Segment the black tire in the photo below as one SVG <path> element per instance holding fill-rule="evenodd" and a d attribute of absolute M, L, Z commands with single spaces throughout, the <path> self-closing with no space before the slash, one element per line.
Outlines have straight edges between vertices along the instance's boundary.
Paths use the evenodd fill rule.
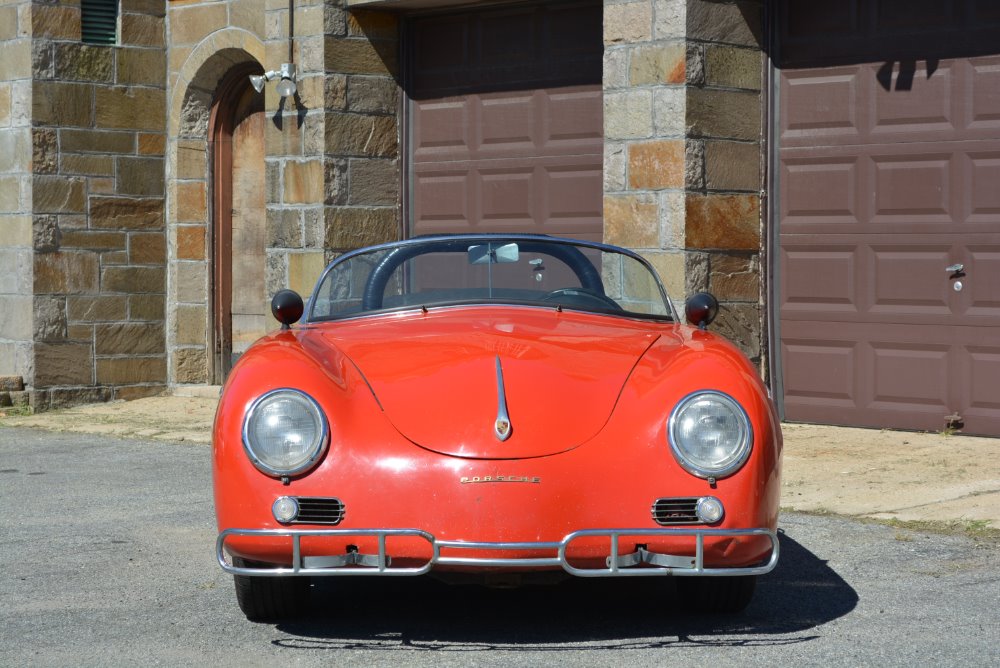
<path fill-rule="evenodd" d="M 310 577 L 290 576 L 271 577 L 263 576 L 248 576 L 234 575 L 234 581 L 237 601 L 241 610 L 248 620 L 255 622 L 275 622 L 300 616 L 308 610 L 310 587 Z M 232 563 L 238 567 L 262 567 L 267 565 L 235 557 Z"/>
<path fill-rule="evenodd" d="M 756 586 L 757 576 L 712 577 L 678 577 L 676 581 L 677 591 L 682 604 L 688 609 L 695 612 L 713 614 L 733 614 L 743 611 L 752 600 Z"/>

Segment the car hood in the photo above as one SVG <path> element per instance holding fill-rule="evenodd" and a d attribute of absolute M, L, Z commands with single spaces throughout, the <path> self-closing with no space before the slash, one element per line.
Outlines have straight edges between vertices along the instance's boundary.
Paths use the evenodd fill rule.
<path fill-rule="evenodd" d="M 518 458 L 542 456 L 570 450 L 596 435 L 608 421 L 625 381 L 642 355 L 659 338 L 655 330 L 642 322 L 545 310 L 509 309 L 450 309 L 438 312 L 361 319 L 326 327 L 319 337 L 348 356 L 361 371 L 389 420 L 401 434 L 419 446 L 448 455 L 473 458 Z M 505 441 L 495 434 L 501 394 L 504 398 L 512 427 Z M 497 359 L 501 368 L 502 385 L 498 382 Z"/>

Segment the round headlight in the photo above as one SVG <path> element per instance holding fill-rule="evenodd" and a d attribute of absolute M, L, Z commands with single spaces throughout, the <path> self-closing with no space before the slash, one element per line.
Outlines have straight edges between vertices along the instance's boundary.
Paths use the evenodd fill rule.
<path fill-rule="evenodd" d="M 705 478 L 726 476 L 738 470 L 745 462 L 749 455 L 753 440 L 749 419 L 743 409 L 730 397 L 718 392 L 700 392 L 688 396 L 678 403 L 670 417 L 668 427 L 670 445 L 675 457 L 683 468 L 694 475 Z"/>
<path fill-rule="evenodd" d="M 300 391 L 289 389 L 271 391 L 257 399 L 251 406 L 245 418 L 243 433 L 244 447 L 253 464 L 263 472 L 273 476 L 286 476 L 298 474 L 312 467 L 325 452 L 328 442 L 328 426 L 324 415 L 315 400 Z"/>

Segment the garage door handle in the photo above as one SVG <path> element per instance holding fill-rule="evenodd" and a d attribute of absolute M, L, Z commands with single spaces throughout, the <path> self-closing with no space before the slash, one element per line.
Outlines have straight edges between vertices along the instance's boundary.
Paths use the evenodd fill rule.
<path fill-rule="evenodd" d="M 964 264 L 958 263 L 950 265 L 946 268 L 946 272 L 951 274 L 960 273 L 964 271 Z"/>

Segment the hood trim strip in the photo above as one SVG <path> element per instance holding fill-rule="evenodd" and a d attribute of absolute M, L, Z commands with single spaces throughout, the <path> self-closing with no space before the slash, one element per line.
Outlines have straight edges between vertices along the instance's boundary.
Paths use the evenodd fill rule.
<path fill-rule="evenodd" d="M 511 435 L 513 427 L 508 414 L 505 393 L 505 389 L 501 361 L 498 354 L 495 359 L 496 363 L 497 386 L 498 396 L 498 411 L 496 420 L 494 424 L 494 435 L 502 442 L 506 441 Z"/>

